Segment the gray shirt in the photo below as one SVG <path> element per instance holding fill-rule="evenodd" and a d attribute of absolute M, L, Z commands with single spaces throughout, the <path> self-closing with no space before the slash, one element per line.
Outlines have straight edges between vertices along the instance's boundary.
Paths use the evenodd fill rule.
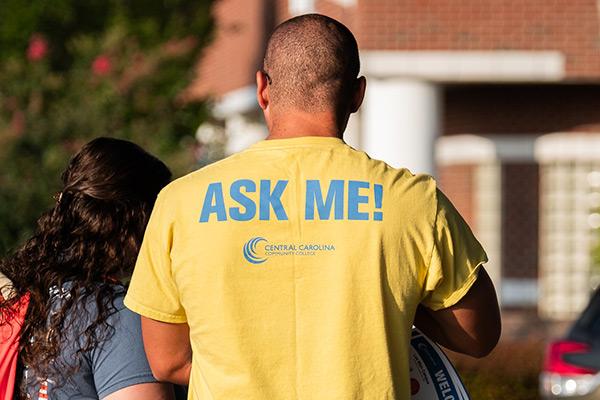
<path fill-rule="evenodd" d="M 67 377 L 63 377 L 62 383 L 52 387 L 55 380 L 48 376 L 49 397 L 45 397 L 45 385 L 31 375 L 31 371 L 26 371 L 25 378 L 28 382 L 28 392 L 33 400 L 49 398 L 53 400 L 74 399 L 100 399 L 123 388 L 142 383 L 156 382 L 151 371 L 144 351 L 141 330 L 140 316 L 125 308 L 123 304 L 124 290 L 118 289 L 114 304 L 114 309 L 107 320 L 108 324 L 113 327 L 112 334 L 96 348 L 78 355 L 77 350 L 81 349 L 83 345 L 82 333 L 95 319 L 97 315 L 97 307 L 95 299 L 86 300 L 84 307 L 79 305 L 73 307 L 75 315 L 81 313 L 84 317 L 77 315 L 71 316 L 78 319 L 77 323 L 67 325 L 69 330 L 65 336 L 69 339 L 67 345 L 63 346 L 60 357 L 63 363 L 70 365 L 80 365 L 75 373 Z M 88 312 L 81 312 L 84 308 Z"/>

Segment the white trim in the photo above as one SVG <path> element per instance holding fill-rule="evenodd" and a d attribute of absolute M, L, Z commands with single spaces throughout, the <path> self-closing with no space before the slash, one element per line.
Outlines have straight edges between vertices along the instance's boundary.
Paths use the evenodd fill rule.
<path fill-rule="evenodd" d="M 258 106 L 256 98 L 256 85 L 249 85 L 232 91 L 221 97 L 221 98 L 215 105 L 213 111 L 214 114 L 217 118 L 224 119 L 230 116 L 255 110 Z"/>
<path fill-rule="evenodd" d="M 288 11 L 291 16 L 294 16 L 304 14 L 311 13 L 315 11 L 315 0 L 288 0 Z"/>
<path fill-rule="evenodd" d="M 538 284 L 537 279 L 528 279 L 502 278 L 501 289 L 502 306 L 536 306 L 538 302 Z"/>
<path fill-rule="evenodd" d="M 494 143 L 490 140 L 481 136 L 471 135 L 458 135 L 456 136 L 442 136 L 436 141 L 435 152 L 436 162 L 440 165 L 463 164 L 476 164 L 492 162 L 496 159 L 496 153 Z"/>
<path fill-rule="evenodd" d="M 535 144 L 535 157 L 541 163 L 557 161 L 568 161 L 572 160 L 583 161 L 600 161 L 600 133 L 556 133 L 542 136 L 538 138 Z"/>
<path fill-rule="evenodd" d="M 490 161 L 476 165 L 474 180 L 474 203 L 476 219 L 476 224 L 475 231 L 479 239 L 486 250 L 489 260 L 485 267 L 496 288 L 500 288 L 502 281 L 502 240 L 501 233 L 502 217 L 501 192 L 502 188 L 501 183 L 501 167 L 499 162 Z M 501 291 L 498 291 L 498 297 L 501 304 L 502 302 Z"/>
<path fill-rule="evenodd" d="M 535 162 L 534 151 L 537 135 L 477 135 L 463 134 L 465 135 L 443 136 L 436 141 L 436 160 L 439 165 L 466 164 L 477 164 L 493 162 Z"/>
<path fill-rule="evenodd" d="M 384 77 L 404 77 L 443 82 L 538 82 L 547 81 L 551 82 L 560 81 L 565 77 L 565 57 L 563 53 L 558 51 L 390 51 L 366 50 L 361 52 L 362 73 L 367 76 Z"/>

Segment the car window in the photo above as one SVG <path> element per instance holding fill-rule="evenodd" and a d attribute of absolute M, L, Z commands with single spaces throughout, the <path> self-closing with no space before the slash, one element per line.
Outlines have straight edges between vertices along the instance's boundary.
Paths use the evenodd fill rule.
<path fill-rule="evenodd" d="M 592 333 L 594 333 L 596 338 L 600 340 L 600 307 L 595 307 L 595 314 L 594 312 L 592 316 L 591 314 L 590 325 L 590 329 Z"/>
<path fill-rule="evenodd" d="M 600 338 L 600 290 L 597 290 L 592 298 L 588 307 L 584 313 L 582 317 L 582 321 L 588 328 L 592 333 L 594 333 L 596 338 Z"/>
<path fill-rule="evenodd" d="M 595 322 L 592 326 L 591 332 L 592 330 L 592 332 L 600 337 L 600 315 L 599 315 Z"/>
<path fill-rule="evenodd" d="M 569 332 L 568 337 L 573 340 L 586 342 L 590 340 L 595 341 L 600 340 L 600 290 L 596 290 L 586 308 L 582 313 Z"/>

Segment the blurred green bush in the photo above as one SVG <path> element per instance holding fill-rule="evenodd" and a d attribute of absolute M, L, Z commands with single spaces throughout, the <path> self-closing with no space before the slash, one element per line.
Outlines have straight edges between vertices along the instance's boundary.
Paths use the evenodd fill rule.
<path fill-rule="evenodd" d="M 545 340 L 539 339 L 500 342 L 496 349 L 488 356 L 482 359 L 474 359 L 467 356 L 447 351 L 449 357 L 457 369 L 470 395 L 473 400 L 493 400 L 500 399 L 533 400 L 540 399 L 539 390 L 539 376 L 543 360 Z"/>
<path fill-rule="evenodd" d="M 84 143 L 97 136 L 112 136 L 132 140 L 163 159 L 178 176 L 194 167 L 194 131 L 207 116 L 206 102 L 189 101 L 185 90 L 192 80 L 197 59 L 202 49 L 210 41 L 213 23 L 210 13 L 212 0 L 27 0 L 3 0 L 0 9 L 0 131 L 0 256 L 30 234 L 37 217 L 52 204 L 52 196 L 59 188 L 59 175 L 66 165 L 70 156 Z"/>

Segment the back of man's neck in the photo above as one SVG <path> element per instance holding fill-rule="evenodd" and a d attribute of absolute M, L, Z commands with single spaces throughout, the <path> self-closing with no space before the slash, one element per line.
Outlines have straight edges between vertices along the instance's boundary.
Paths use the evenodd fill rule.
<path fill-rule="evenodd" d="M 277 131 L 275 132 L 270 132 L 266 139 L 266 140 L 283 139 L 288 139 L 304 137 L 316 137 L 337 138 L 341 138 L 341 135 L 334 134 L 313 132 L 311 131 L 297 130 L 299 131 L 293 132 L 285 133 Z"/>
<path fill-rule="evenodd" d="M 270 132 L 267 139 L 277 139 L 294 138 L 308 136 L 342 138 L 343 134 L 343 130 L 338 125 L 336 121 L 328 115 L 301 113 L 288 115 L 275 121 L 270 128 Z"/>

